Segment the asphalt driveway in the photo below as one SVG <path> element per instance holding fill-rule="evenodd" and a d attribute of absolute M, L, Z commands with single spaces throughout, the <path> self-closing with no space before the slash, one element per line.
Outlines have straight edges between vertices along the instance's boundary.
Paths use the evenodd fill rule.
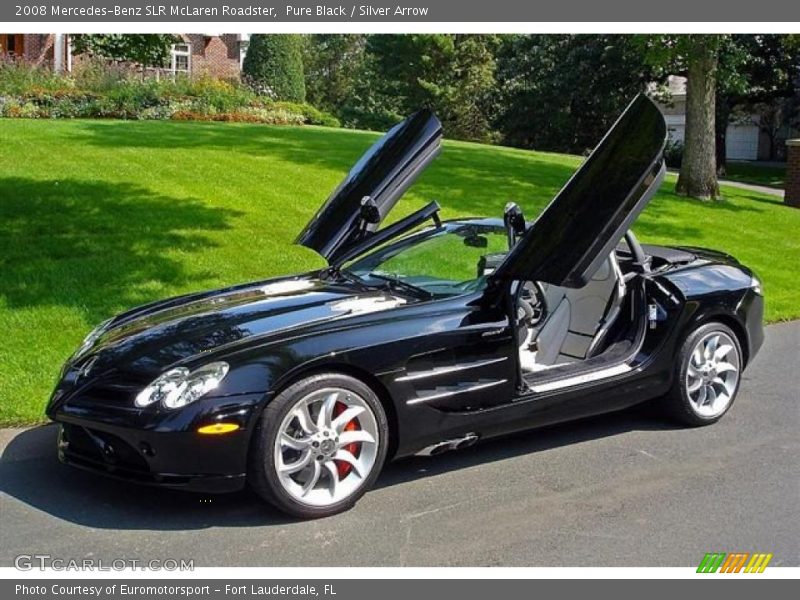
<path fill-rule="evenodd" d="M 800 566 L 800 321 L 768 327 L 768 341 L 745 375 L 735 407 L 718 425 L 697 429 L 680 429 L 639 409 L 528 433 L 433 458 L 407 460 L 389 466 L 375 489 L 347 514 L 311 522 L 293 522 L 272 511 L 249 493 L 213 497 L 136 487 L 107 480 L 60 465 L 55 458 L 55 430 L 52 426 L 0 432 L 0 540 L 0 566 L 10 566 L 17 554 L 45 553 L 62 558 L 140 559 L 193 558 L 196 566 L 293 566 L 316 565 L 391 566 L 501 565 L 512 566 L 695 566 L 707 551 L 773 552 L 772 566 Z"/>

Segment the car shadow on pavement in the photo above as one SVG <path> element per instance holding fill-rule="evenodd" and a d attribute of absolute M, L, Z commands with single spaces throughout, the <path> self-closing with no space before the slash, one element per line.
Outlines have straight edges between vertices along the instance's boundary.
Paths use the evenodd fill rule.
<path fill-rule="evenodd" d="M 406 483 L 418 479 L 543 451 L 599 439 L 632 431 L 671 431 L 680 427 L 661 416 L 652 403 L 646 403 L 621 411 L 512 434 L 488 440 L 462 450 L 452 451 L 433 457 L 412 457 L 400 460 L 387 466 L 378 481 L 376 487 L 386 487 Z"/>
<path fill-rule="evenodd" d="M 92 528 L 126 530 L 192 530 L 218 526 L 235 527 L 285 525 L 294 522 L 270 507 L 248 490 L 231 494 L 209 495 L 137 485 L 110 479 L 60 464 L 56 457 L 56 425 L 45 425 L 20 432 L 8 443 L 0 459 L 0 492 L 52 517 Z M 510 436 L 482 443 L 470 448 L 433 457 L 412 457 L 387 465 L 375 488 L 406 484 L 418 479 L 456 470 L 636 430 L 672 430 L 672 425 L 649 415 L 645 407 Z"/>

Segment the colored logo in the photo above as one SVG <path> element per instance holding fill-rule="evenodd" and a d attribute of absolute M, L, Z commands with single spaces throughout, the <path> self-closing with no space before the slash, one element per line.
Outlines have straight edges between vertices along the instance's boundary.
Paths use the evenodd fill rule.
<path fill-rule="evenodd" d="M 763 573 L 766 568 L 773 557 L 773 553 L 717 553 L 707 553 L 702 560 L 697 569 L 696 573 Z"/>

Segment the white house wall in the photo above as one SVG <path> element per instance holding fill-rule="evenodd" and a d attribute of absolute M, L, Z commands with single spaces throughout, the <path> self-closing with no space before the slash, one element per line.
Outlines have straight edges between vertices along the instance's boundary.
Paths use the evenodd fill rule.
<path fill-rule="evenodd" d="M 726 137 L 726 152 L 728 160 L 757 160 L 759 145 L 759 127 L 751 123 L 728 125 Z M 670 141 L 683 143 L 685 139 L 685 117 L 681 115 L 665 115 Z"/>
<path fill-rule="evenodd" d="M 750 124 L 748 125 L 731 125 L 727 128 L 726 139 L 726 155 L 729 160 L 757 160 L 758 156 L 759 138 L 759 128 L 755 125 Z"/>

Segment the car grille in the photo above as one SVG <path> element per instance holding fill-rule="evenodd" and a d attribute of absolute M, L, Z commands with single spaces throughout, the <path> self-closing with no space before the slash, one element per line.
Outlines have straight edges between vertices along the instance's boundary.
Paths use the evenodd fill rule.
<path fill-rule="evenodd" d="M 59 452 L 67 461 L 74 462 L 86 467 L 112 472 L 119 471 L 126 472 L 132 475 L 139 474 L 146 475 L 150 471 L 148 463 L 135 448 L 119 437 L 109 433 L 72 424 L 62 424 L 59 440 Z"/>
<path fill-rule="evenodd" d="M 76 406 L 101 406 L 132 411 L 136 410 L 134 402 L 136 396 L 150 381 L 142 381 L 140 377 L 135 378 L 129 374 L 116 372 L 111 372 L 100 376 L 87 385 L 80 388 L 71 400 L 72 404 Z"/>

